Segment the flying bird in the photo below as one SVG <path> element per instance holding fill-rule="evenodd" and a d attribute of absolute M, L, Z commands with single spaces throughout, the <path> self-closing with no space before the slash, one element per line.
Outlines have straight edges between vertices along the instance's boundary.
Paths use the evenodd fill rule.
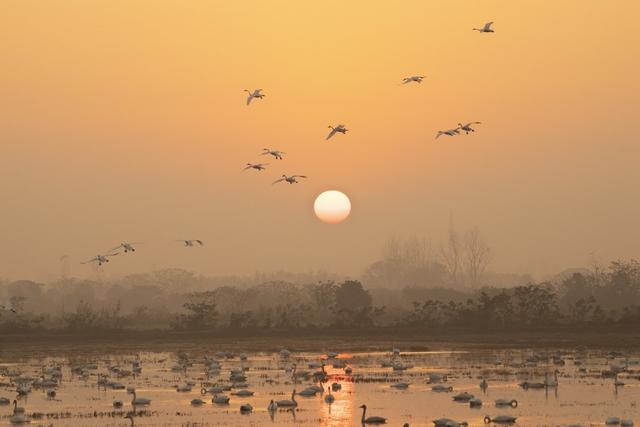
<path fill-rule="evenodd" d="M 17 314 L 17 311 L 12 307 L 7 307 L 3 305 L 0 305 L 0 308 L 1 310 L 10 311 L 15 314 Z"/>
<path fill-rule="evenodd" d="M 283 158 L 283 154 L 287 154 L 285 152 L 277 150 L 267 149 L 269 148 L 264 148 L 263 151 L 264 152 L 260 154 L 263 155 L 270 155 L 274 157 L 274 158 L 278 160 L 282 160 Z"/>
<path fill-rule="evenodd" d="M 482 28 L 474 28 L 472 29 L 478 31 L 481 33 L 493 33 L 494 31 L 491 27 L 493 23 L 493 22 L 494 21 L 486 23 Z"/>
<path fill-rule="evenodd" d="M 475 129 L 472 128 L 472 125 L 479 124 L 481 124 L 481 122 L 470 122 L 468 123 L 463 125 L 462 123 L 458 123 L 458 129 L 463 131 L 466 133 L 464 134 L 469 134 L 469 132 L 475 132 Z"/>
<path fill-rule="evenodd" d="M 204 244 L 202 240 L 194 239 L 190 240 L 177 240 L 175 241 L 182 242 L 183 242 L 185 247 L 194 247 L 196 242 L 199 246 L 203 246 Z"/>
<path fill-rule="evenodd" d="M 110 262 L 109 258 L 114 256 L 119 255 L 119 252 L 113 252 L 103 255 L 99 254 L 88 260 L 80 263 L 83 264 L 87 264 L 97 262 L 98 266 L 102 266 L 103 263 L 107 263 Z"/>
<path fill-rule="evenodd" d="M 454 136 L 459 134 L 459 129 L 457 128 L 453 129 L 451 129 L 443 131 L 438 131 L 437 135 L 436 135 L 435 139 L 438 139 L 441 135 Z"/>
<path fill-rule="evenodd" d="M 410 76 L 412 77 L 407 77 L 403 79 L 403 83 L 401 84 L 406 84 L 412 82 L 414 82 L 421 83 L 425 76 Z"/>
<path fill-rule="evenodd" d="M 301 175 L 291 175 L 293 176 L 282 175 L 282 178 L 279 179 L 273 182 L 272 185 L 281 182 L 286 182 L 290 184 L 295 184 L 299 182 L 296 178 L 307 178 L 307 176 Z"/>
<path fill-rule="evenodd" d="M 110 250 L 111 252 L 115 251 L 119 249 L 123 249 L 124 253 L 131 252 L 135 252 L 136 250 L 134 246 L 135 245 L 141 244 L 143 242 L 135 242 L 131 243 L 127 242 L 122 242 L 120 245 Z"/>
<path fill-rule="evenodd" d="M 247 166 L 242 170 L 255 169 L 261 171 L 266 169 L 265 166 L 266 166 L 270 163 L 256 163 L 258 164 L 247 163 Z"/>
<path fill-rule="evenodd" d="M 333 137 L 337 132 L 344 134 L 349 130 L 342 124 L 338 124 L 336 127 L 330 126 L 327 127 L 332 129 L 331 131 L 326 138 L 326 140 L 328 140 Z"/>
<path fill-rule="evenodd" d="M 255 97 L 261 99 L 266 95 L 262 93 L 262 89 L 256 89 L 252 92 L 248 90 L 245 89 L 244 91 L 250 94 L 247 98 L 246 103 L 247 107 Z"/>

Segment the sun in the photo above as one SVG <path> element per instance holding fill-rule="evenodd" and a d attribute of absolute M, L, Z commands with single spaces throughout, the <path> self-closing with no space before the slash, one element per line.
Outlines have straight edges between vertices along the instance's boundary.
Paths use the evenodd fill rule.
<path fill-rule="evenodd" d="M 324 192 L 317 196 L 314 203 L 314 211 L 317 217 L 322 221 L 329 224 L 337 224 L 345 220 L 349 215 L 351 211 L 351 203 L 348 197 L 342 192 L 334 190 L 330 190 Z"/>

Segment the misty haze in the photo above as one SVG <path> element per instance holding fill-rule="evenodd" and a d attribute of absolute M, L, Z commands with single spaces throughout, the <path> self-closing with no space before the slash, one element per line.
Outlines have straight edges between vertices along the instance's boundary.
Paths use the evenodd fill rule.
<path fill-rule="evenodd" d="M 499 0 L 410 0 L 403 2 L 204 1 L 4 0 L 0 6 L 0 193 L 2 197 L 0 263 L 0 425 L 75 427 L 121 426 L 322 426 L 478 427 L 488 425 L 588 427 L 635 425 L 640 397 L 640 211 L 637 124 L 640 98 L 640 2 L 577 1 L 528 3 Z"/>

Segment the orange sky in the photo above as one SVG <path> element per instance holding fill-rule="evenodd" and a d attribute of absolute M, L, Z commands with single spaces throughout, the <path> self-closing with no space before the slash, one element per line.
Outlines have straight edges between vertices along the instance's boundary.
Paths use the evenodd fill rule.
<path fill-rule="evenodd" d="M 639 1 L 405 1 L 401 2 L 191 1 L 6 0 L 0 3 L 0 192 L 2 199 L 0 278 L 50 278 L 60 273 L 59 256 L 68 253 L 73 259 L 72 274 L 90 275 L 90 268 L 75 263 L 127 240 L 146 242 L 137 255 L 109 264 L 110 275 L 170 266 L 187 268 L 207 274 L 321 269 L 356 275 L 378 256 L 382 243 L 391 235 L 425 235 L 437 242 L 443 238 L 451 211 L 460 229 L 478 226 L 493 248 L 492 270 L 543 273 L 586 263 L 592 251 L 601 259 L 637 256 L 640 249 L 639 146 L 635 130 L 640 108 Z M 313 216 L 313 197 L 328 188 L 346 191 L 353 203 L 352 217 L 337 227 L 321 223 Z M 287 151 L 287 157 L 260 174 L 240 171 L 246 162 L 265 160 L 258 155 L 264 146 Z M 435 132 L 472 119 L 482 121 L 475 135 L 434 140 Z M 305 173 L 311 179 L 296 186 L 269 186 L 281 173 Z M 172 239 L 203 238 L 207 247 L 186 252 Z M 327 124 L 345 123 L 350 131 L 325 143 Z M 267 96 L 246 108 L 243 89 L 263 88 Z M 403 76 L 426 74 L 422 85 L 398 85 Z M 480 34 L 470 29 L 494 20 L 494 34 Z"/>

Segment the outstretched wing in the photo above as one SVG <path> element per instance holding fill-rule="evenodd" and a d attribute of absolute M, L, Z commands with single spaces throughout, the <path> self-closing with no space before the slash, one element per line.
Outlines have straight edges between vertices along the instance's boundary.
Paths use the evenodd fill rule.
<path fill-rule="evenodd" d="M 109 249 L 109 252 L 112 252 L 121 248 L 122 247 L 124 246 L 121 244 L 115 247 L 116 248 Z"/>
<path fill-rule="evenodd" d="M 115 253 L 110 253 L 103 255 L 106 257 L 110 257 L 115 256 L 120 254 L 120 252 L 113 252 Z"/>
<path fill-rule="evenodd" d="M 204 244 L 202 240 L 194 240 L 201 246 L 205 245 Z"/>
<path fill-rule="evenodd" d="M 293 175 L 292 178 L 307 178 L 307 176 L 301 175 Z"/>
<path fill-rule="evenodd" d="M 277 180 L 272 183 L 272 185 L 273 185 L 280 182 L 285 181 L 285 178 L 281 178 Z"/>
<path fill-rule="evenodd" d="M 253 94 L 251 94 L 247 97 L 246 104 L 248 106 L 250 104 L 253 98 Z"/>
<path fill-rule="evenodd" d="M 437 139 L 445 132 L 439 131 L 438 132 L 435 138 L 436 139 Z"/>
<path fill-rule="evenodd" d="M 245 170 L 250 169 L 254 167 L 254 165 L 250 164 L 244 168 L 242 169 Z"/>
<path fill-rule="evenodd" d="M 326 138 L 326 140 L 328 140 L 334 136 L 336 132 L 336 128 L 332 128 L 331 132 L 330 132 Z"/>
<path fill-rule="evenodd" d="M 87 264 L 98 261 L 98 258 L 96 257 L 94 257 L 86 261 L 81 262 L 81 264 Z"/>
<path fill-rule="evenodd" d="M 493 23 L 493 21 L 491 22 L 486 23 L 483 29 L 486 31 L 490 30 Z"/>

